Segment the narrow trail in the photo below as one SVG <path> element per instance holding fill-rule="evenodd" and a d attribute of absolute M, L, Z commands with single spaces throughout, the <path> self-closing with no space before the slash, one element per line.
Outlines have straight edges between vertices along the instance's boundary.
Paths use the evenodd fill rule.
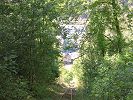
<path fill-rule="evenodd" d="M 76 89 L 73 84 L 70 84 L 68 89 L 67 87 L 64 92 L 61 96 L 59 100 L 74 100 L 74 98 L 76 95 Z"/>
<path fill-rule="evenodd" d="M 65 90 L 65 91 L 61 96 L 59 100 L 74 100 L 75 95 L 76 97 L 76 92 L 75 88 L 69 88 Z"/>

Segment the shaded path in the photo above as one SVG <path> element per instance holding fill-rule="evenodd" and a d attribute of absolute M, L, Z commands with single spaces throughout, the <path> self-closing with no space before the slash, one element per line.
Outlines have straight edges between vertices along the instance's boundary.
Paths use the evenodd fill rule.
<path fill-rule="evenodd" d="M 73 99 L 76 95 L 76 89 L 71 87 L 66 89 L 65 90 L 63 94 L 62 93 L 60 99 L 58 100 L 73 100 Z"/>

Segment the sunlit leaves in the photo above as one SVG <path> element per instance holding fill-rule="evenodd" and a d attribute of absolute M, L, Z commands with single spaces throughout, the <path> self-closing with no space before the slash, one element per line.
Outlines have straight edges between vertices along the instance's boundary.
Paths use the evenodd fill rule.
<path fill-rule="evenodd" d="M 81 55 L 81 59 L 80 63 L 82 67 L 83 68 L 79 69 L 83 71 L 83 76 L 84 76 L 81 80 L 83 81 L 85 89 L 86 88 L 88 92 L 89 90 L 88 97 L 92 99 L 94 98 L 103 99 L 107 98 L 112 100 L 125 99 L 132 94 L 132 78 L 129 76 L 132 76 L 132 53 L 128 50 L 133 48 L 132 44 L 132 40 L 130 32 L 132 30 L 130 26 L 130 30 L 127 25 L 129 24 L 132 18 L 130 17 L 129 16 L 130 20 L 128 23 L 127 21 L 128 17 L 127 16 L 129 11 L 127 7 L 126 9 L 116 0 L 97 0 L 92 2 L 88 8 L 90 12 L 89 14 L 88 23 L 89 23 L 87 27 L 86 26 L 87 31 L 82 42 L 81 51 L 80 49 Z"/>

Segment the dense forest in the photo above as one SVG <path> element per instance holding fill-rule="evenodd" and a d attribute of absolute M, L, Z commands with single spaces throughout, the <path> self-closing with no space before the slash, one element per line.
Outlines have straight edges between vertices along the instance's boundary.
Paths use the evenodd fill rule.
<path fill-rule="evenodd" d="M 133 100 L 133 0 L 0 0 L 0 100 L 60 100 L 60 95 L 56 91 L 61 90 L 61 86 L 60 81 L 62 76 L 67 79 L 65 80 L 69 83 L 72 78 L 77 78 L 78 82 L 78 86 L 76 92 L 76 96 L 72 100 Z M 77 34 L 73 37 L 68 38 L 74 38 L 75 42 L 79 38 L 81 38 L 80 42 L 78 46 L 79 57 L 73 61 L 73 66 L 72 70 L 68 72 L 63 69 L 62 45 L 59 38 L 60 35 L 63 39 L 67 38 L 68 33 L 65 30 L 63 26 L 64 25 L 77 23 L 79 18 L 84 15 L 86 15 L 85 20 L 85 30 L 82 34 L 82 38 Z M 69 45 L 68 48 L 64 48 L 69 50 Z M 63 99 L 66 100 L 71 100 L 69 99 Z"/>

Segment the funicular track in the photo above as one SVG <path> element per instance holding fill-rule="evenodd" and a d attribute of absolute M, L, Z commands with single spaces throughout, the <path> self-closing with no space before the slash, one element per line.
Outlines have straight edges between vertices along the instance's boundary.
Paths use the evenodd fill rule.
<path fill-rule="evenodd" d="M 74 100 L 74 96 L 76 96 L 76 90 L 74 86 L 74 84 L 70 84 L 68 88 L 66 88 L 64 92 L 61 96 L 59 100 Z"/>

